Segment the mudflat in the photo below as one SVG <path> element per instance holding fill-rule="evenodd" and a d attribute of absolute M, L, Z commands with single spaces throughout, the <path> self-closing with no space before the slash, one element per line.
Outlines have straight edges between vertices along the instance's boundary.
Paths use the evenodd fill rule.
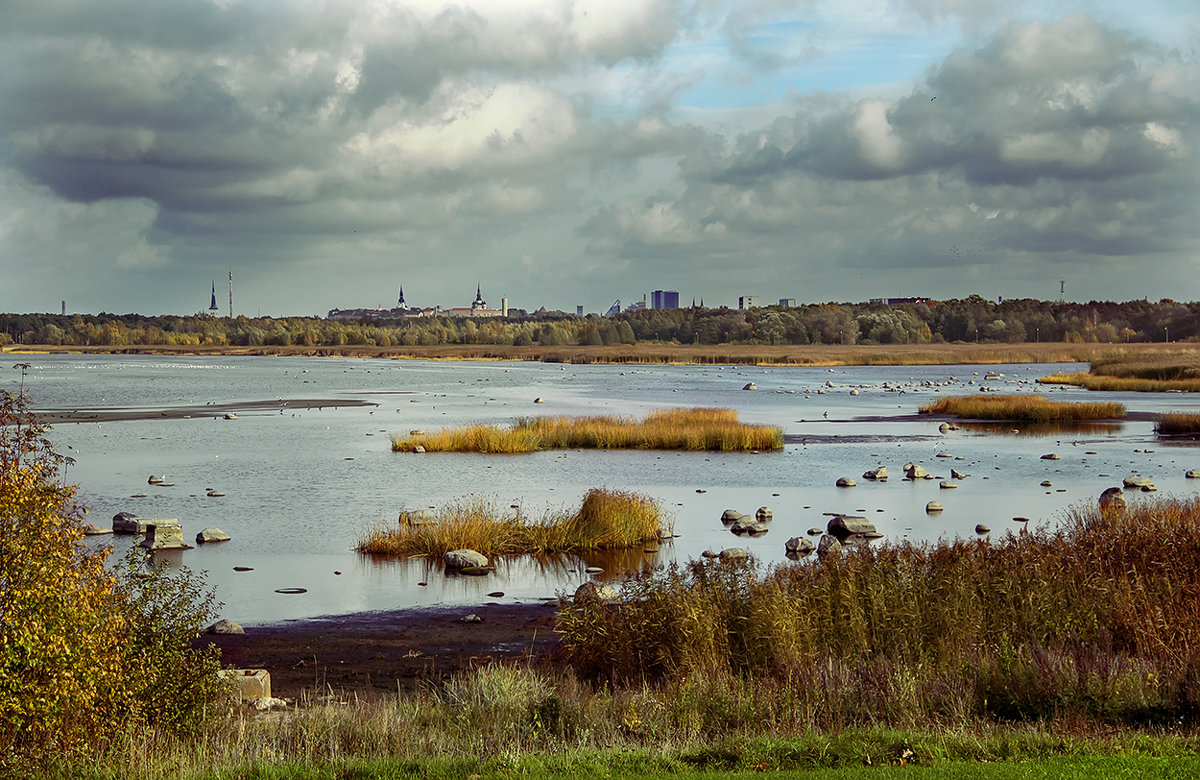
<path fill-rule="evenodd" d="M 301 699 L 304 695 L 364 698 L 414 689 L 490 662 L 528 660 L 537 664 L 549 664 L 556 658 L 560 640 L 555 631 L 556 602 L 540 601 L 524 603 L 505 603 L 358 613 L 245 627 L 245 635 L 202 635 L 199 642 L 216 644 L 221 650 L 223 664 L 243 668 L 264 668 L 271 674 L 272 696 Z M 474 614 L 480 622 L 463 620 Z"/>

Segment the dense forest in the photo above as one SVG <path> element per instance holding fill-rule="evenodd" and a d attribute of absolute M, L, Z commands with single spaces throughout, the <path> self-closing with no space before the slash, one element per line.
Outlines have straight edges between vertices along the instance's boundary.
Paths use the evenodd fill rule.
<path fill-rule="evenodd" d="M 346 345 L 402 346 L 459 344 L 534 345 L 549 346 L 631 344 L 646 342 L 690 344 L 877 344 L 963 342 L 1017 343 L 1022 342 L 1151 342 L 1200 340 L 1200 303 L 1178 303 L 1172 300 L 1074 303 L 1024 299 L 993 302 L 975 295 L 962 299 L 891 305 L 880 303 L 830 303 L 783 307 L 773 306 L 744 310 L 693 308 L 632 311 L 605 318 L 594 314 L 582 317 L 559 312 L 486 319 L 439 317 L 343 320 L 298 317 L 270 318 L 191 316 L 0 314 L 0 344 L 91 345 L 341 346 Z"/>

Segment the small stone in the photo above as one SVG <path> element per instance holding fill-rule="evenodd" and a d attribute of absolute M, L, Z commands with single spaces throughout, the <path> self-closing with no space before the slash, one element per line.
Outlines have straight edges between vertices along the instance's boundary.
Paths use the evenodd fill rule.
<path fill-rule="evenodd" d="M 785 552 L 792 553 L 802 556 L 807 555 L 815 550 L 815 546 L 811 540 L 801 537 L 791 537 L 785 543 Z"/>
<path fill-rule="evenodd" d="M 980 523 L 975 526 L 975 532 L 978 534 L 987 534 L 992 530 L 987 525 Z"/>
<path fill-rule="evenodd" d="M 819 536 L 823 534 L 824 530 L 820 528 L 816 527 L 811 527 L 806 533 L 811 536 Z"/>
<path fill-rule="evenodd" d="M 1056 453 L 1048 453 L 1041 456 L 1041 459 L 1046 460 L 1060 460 L 1060 456 Z"/>
<path fill-rule="evenodd" d="M 505 593 L 501 591 L 495 591 L 488 594 L 487 593 L 488 597 L 493 598 L 499 598 L 504 597 Z"/>
<path fill-rule="evenodd" d="M 742 389 L 746 391 L 752 391 L 758 389 L 755 383 L 750 382 L 745 385 Z"/>
<path fill-rule="evenodd" d="M 253 567 L 241 566 L 236 566 L 232 568 L 236 572 L 244 572 L 253 571 Z"/>
<path fill-rule="evenodd" d="M 599 574 L 604 573 L 604 569 L 600 567 L 596 566 L 589 566 L 585 568 L 585 573 L 590 574 Z"/>
<path fill-rule="evenodd" d="M 940 489 L 955 489 L 959 486 L 955 482 L 946 480 L 939 482 Z"/>
<path fill-rule="evenodd" d="M 535 404 L 540 404 L 544 403 L 543 399 L 540 397 L 536 397 L 533 402 Z"/>
<path fill-rule="evenodd" d="M 472 613 L 461 618 L 461 622 L 465 623 L 474 624 L 478 624 L 483 622 L 483 620 L 479 615 Z"/>
<path fill-rule="evenodd" d="M 852 479 L 847 477 L 839 477 L 836 482 L 836 486 L 844 488 L 856 486 L 856 482 Z"/>
<path fill-rule="evenodd" d="M 704 550 L 701 554 L 701 556 L 707 559 L 714 559 L 718 557 L 718 553 L 710 548 Z"/>
<path fill-rule="evenodd" d="M 487 557 L 480 553 L 474 550 L 464 548 L 450 551 L 444 554 L 444 562 L 447 567 L 461 569 L 472 567 L 481 567 L 486 568 L 489 563 Z"/>
<path fill-rule="evenodd" d="M 1195 479 L 1200 478 L 1200 470 L 1194 469 L 1190 469 L 1185 474 L 1185 478 L 1190 479 Z"/>
<path fill-rule="evenodd" d="M 422 445 L 417 445 L 413 447 L 412 452 L 415 454 L 422 454 L 426 452 L 426 450 Z"/>
<path fill-rule="evenodd" d="M 419 436 L 425 436 L 425 431 L 421 429 L 415 429 L 409 431 L 409 435 L 414 437 Z"/>
<path fill-rule="evenodd" d="M 821 560 L 826 561 L 840 556 L 842 552 L 842 544 L 834 537 L 828 534 L 821 537 L 816 549 L 816 553 Z"/>
<path fill-rule="evenodd" d="M 757 509 L 755 515 L 757 522 L 770 522 L 773 518 L 773 511 L 770 507 L 762 506 Z"/>
<path fill-rule="evenodd" d="M 943 512 L 943 506 L 939 502 L 935 501 L 931 501 L 926 504 L 925 511 L 930 514 Z"/>
<path fill-rule="evenodd" d="M 728 563 L 741 562 L 747 560 L 750 556 L 749 551 L 743 548 L 726 548 L 719 553 L 718 557 L 720 561 Z"/>
<path fill-rule="evenodd" d="M 721 522 L 727 525 L 736 522 L 745 518 L 746 516 L 734 509 L 725 509 L 721 517 Z"/>
<path fill-rule="evenodd" d="M 1052 487 L 1052 482 L 1048 480 L 1045 480 L 1040 483 L 1040 486 L 1045 487 Z"/>
<path fill-rule="evenodd" d="M 219 528 L 207 528 L 200 531 L 196 537 L 196 542 L 202 544 L 212 542 L 216 542 L 229 541 L 231 537 Z"/>

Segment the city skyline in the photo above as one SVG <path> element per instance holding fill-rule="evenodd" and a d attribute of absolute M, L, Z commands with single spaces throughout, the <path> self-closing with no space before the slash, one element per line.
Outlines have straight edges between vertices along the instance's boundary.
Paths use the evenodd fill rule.
<path fill-rule="evenodd" d="M 817 302 L 912 296 L 1056 299 L 1061 279 L 1071 300 L 1200 299 L 1200 240 L 1200 12 L 1184 0 L 1150 0 L 1137 4 L 1064 0 L 951 2 L 898 1 L 499 0 L 250 4 L 241 0 L 194 0 L 160 4 L 13 1 L 0 12 L 0 275 L 0 311 L 97 311 L 190 314 L 203 306 L 195 291 L 233 270 L 238 288 L 233 314 L 312 315 L 339 306 L 371 306 L 400 277 L 430 301 L 458 302 L 463 280 L 488 279 L 516 308 L 603 311 L 615 300 L 686 282 L 680 296 L 735 308 L 740 296 Z"/>

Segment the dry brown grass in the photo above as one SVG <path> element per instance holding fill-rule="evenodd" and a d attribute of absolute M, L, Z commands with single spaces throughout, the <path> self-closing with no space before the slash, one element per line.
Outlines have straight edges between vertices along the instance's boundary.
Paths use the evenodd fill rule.
<path fill-rule="evenodd" d="M 494 503 L 472 500 L 445 508 L 431 524 L 411 524 L 407 515 L 402 515 L 398 525 L 381 526 L 368 530 L 359 540 L 355 549 L 361 553 L 391 555 L 423 555 L 438 557 L 451 550 L 466 548 L 476 550 L 486 555 L 547 554 L 633 547 L 658 538 L 667 528 L 667 520 L 656 501 L 638 494 L 594 488 L 587 493 L 578 512 L 571 514 L 549 514 L 539 520 L 528 520 L 515 511 L 501 511 Z"/>
<path fill-rule="evenodd" d="M 1060 422 L 1117 419 L 1125 417 L 1126 411 L 1124 405 L 1112 402 L 1055 402 L 1040 396 L 1026 395 L 981 395 L 944 397 L 920 406 L 919 411 L 923 414 L 946 414 L 965 419 L 1031 422 Z"/>
<path fill-rule="evenodd" d="M 681 568 L 644 575 L 624 586 L 621 607 L 562 602 L 559 618 L 570 660 L 583 675 L 605 680 L 689 679 L 732 674 L 775 684 L 808 701 L 835 724 L 876 717 L 892 723 L 987 718 L 1039 720 L 1054 717 L 1094 718 L 1104 722 L 1165 722 L 1200 705 L 1200 566 L 1200 498 L 1134 502 L 1125 517 L 1103 518 L 1095 507 L 1075 509 L 1063 531 L 1038 530 L 1000 539 L 858 547 L 835 561 L 779 565 L 760 574 L 755 567 L 700 561 Z"/>
<path fill-rule="evenodd" d="M 1200 414 L 1192 413 L 1173 412 L 1159 415 L 1155 423 L 1155 433 L 1160 436 L 1167 437 L 1187 437 L 1194 438 L 1200 435 Z"/>
<path fill-rule="evenodd" d="M 393 436 L 392 451 L 411 452 L 419 445 L 429 452 L 463 452 L 508 454 L 572 448 L 731 451 L 776 450 L 783 447 L 783 431 L 776 427 L 752 425 L 740 422 L 736 410 L 694 408 L 662 410 L 649 413 L 643 420 L 604 416 L 594 417 L 543 417 L 518 419 L 510 428 L 488 425 L 471 425 L 403 437 Z"/>

